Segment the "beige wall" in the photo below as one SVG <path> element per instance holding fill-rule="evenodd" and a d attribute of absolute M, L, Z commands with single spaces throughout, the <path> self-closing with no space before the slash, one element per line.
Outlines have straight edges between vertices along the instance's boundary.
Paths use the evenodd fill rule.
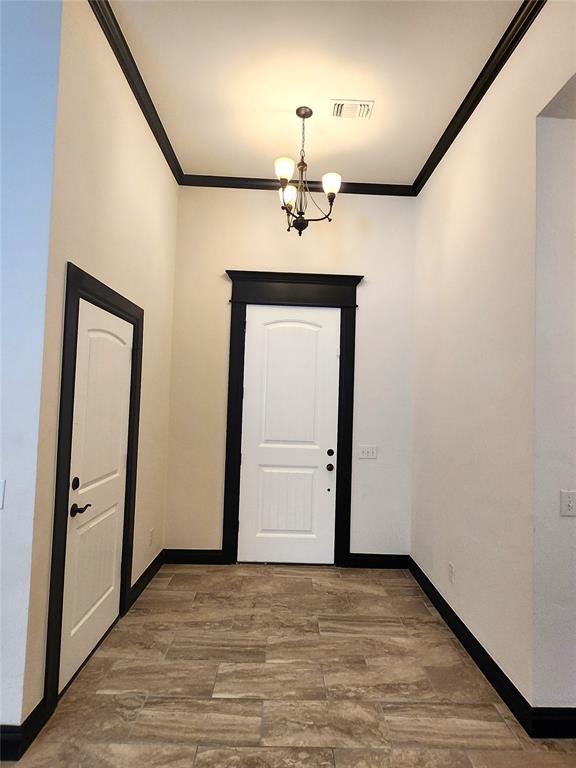
<path fill-rule="evenodd" d="M 135 580 L 163 547 L 163 523 L 165 506 L 174 251 L 178 188 L 164 160 L 88 3 L 64 2 L 63 13 L 50 256 L 48 270 L 46 318 L 30 610 L 23 715 L 27 715 L 42 697 L 53 509 L 54 483 L 66 261 L 71 261 L 144 308 L 144 346 L 133 575 Z M 151 547 L 148 540 L 150 527 L 155 529 Z"/>
<path fill-rule="evenodd" d="M 225 274 L 226 269 L 365 274 L 358 290 L 354 447 L 363 442 L 381 446 L 378 461 L 353 461 L 352 550 L 359 552 L 410 552 L 411 396 L 414 199 L 344 195 L 336 203 L 334 222 L 311 225 L 301 238 L 287 232 L 276 192 L 182 188 L 180 195 L 174 317 L 174 332 L 169 465 L 169 502 L 166 529 L 166 546 L 176 548 L 217 548 L 221 546 L 231 283 Z"/>
<path fill-rule="evenodd" d="M 536 213 L 536 116 L 576 70 L 575 4 L 549 1 L 418 198 L 419 232 L 417 283 L 413 556 L 472 632 L 527 698 L 532 701 L 533 619 L 533 512 L 535 263 Z M 455 564 L 455 584 L 448 579 L 448 562 Z"/>
<path fill-rule="evenodd" d="M 561 517 L 559 513 L 559 493 L 561 489 L 576 490 L 576 148 L 576 119 L 539 118 L 538 122 L 537 185 L 536 332 L 534 492 L 534 705 L 539 706 L 576 706 L 576 571 L 574 555 L 576 551 L 576 517 Z M 574 76 L 569 115 L 576 118 L 576 76 Z"/>

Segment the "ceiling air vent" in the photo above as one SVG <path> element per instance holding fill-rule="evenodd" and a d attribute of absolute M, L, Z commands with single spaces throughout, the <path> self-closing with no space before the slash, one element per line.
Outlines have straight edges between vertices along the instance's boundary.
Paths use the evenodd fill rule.
<path fill-rule="evenodd" d="M 333 108 L 332 113 L 333 117 L 337 118 L 370 119 L 374 105 L 374 100 L 333 99 L 332 104 Z"/>

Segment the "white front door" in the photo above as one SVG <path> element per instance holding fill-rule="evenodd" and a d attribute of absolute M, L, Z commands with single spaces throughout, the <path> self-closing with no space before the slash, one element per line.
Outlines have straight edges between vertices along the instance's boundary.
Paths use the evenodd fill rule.
<path fill-rule="evenodd" d="M 133 325 L 84 300 L 80 300 L 77 345 L 69 502 L 65 565 L 59 691 L 65 686 L 118 616 L 120 588 L 129 406 Z"/>
<path fill-rule="evenodd" d="M 238 556 L 239 560 L 262 562 L 334 563 L 334 553 L 340 336 L 340 309 L 247 305 L 244 386 Z"/>

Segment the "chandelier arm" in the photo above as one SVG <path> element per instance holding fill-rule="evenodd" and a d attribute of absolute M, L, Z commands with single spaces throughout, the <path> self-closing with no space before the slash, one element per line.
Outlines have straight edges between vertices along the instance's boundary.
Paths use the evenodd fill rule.
<path fill-rule="evenodd" d="M 317 222 L 325 220 L 330 220 L 330 216 L 332 212 L 332 207 L 331 205 L 329 212 L 322 216 L 323 217 L 311 218 L 310 218 L 305 219 L 309 222 Z"/>
<path fill-rule="evenodd" d="M 323 209 L 317 204 L 309 188 L 307 179 L 305 179 L 305 186 L 307 194 L 315 206 L 320 212 L 323 216 L 323 218 L 327 218 L 330 214 L 332 207 L 333 203 L 330 205 L 328 213 L 325 213 Z"/>

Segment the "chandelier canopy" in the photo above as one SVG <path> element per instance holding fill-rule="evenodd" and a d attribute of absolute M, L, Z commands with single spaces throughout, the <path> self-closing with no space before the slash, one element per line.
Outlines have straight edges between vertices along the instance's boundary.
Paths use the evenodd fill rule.
<path fill-rule="evenodd" d="M 309 107 L 302 106 L 296 109 L 296 114 L 302 121 L 302 138 L 299 162 L 296 166 L 295 161 L 288 157 L 281 157 L 277 158 L 274 165 L 276 175 L 280 184 L 279 194 L 282 207 L 287 216 L 288 230 L 295 229 L 300 237 L 303 231 L 307 228 L 310 222 L 322 221 L 326 220 L 331 221 L 331 215 L 335 198 L 341 186 L 341 175 L 332 172 L 324 174 L 322 178 L 322 186 L 328 201 L 328 210 L 326 214 L 313 198 L 308 186 L 307 175 L 307 164 L 305 160 L 305 121 L 312 116 L 313 112 Z M 322 215 L 314 218 L 306 216 L 309 199 Z M 294 175 L 295 166 L 298 171 L 298 180 L 296 186 L 289 183 Z"/>

